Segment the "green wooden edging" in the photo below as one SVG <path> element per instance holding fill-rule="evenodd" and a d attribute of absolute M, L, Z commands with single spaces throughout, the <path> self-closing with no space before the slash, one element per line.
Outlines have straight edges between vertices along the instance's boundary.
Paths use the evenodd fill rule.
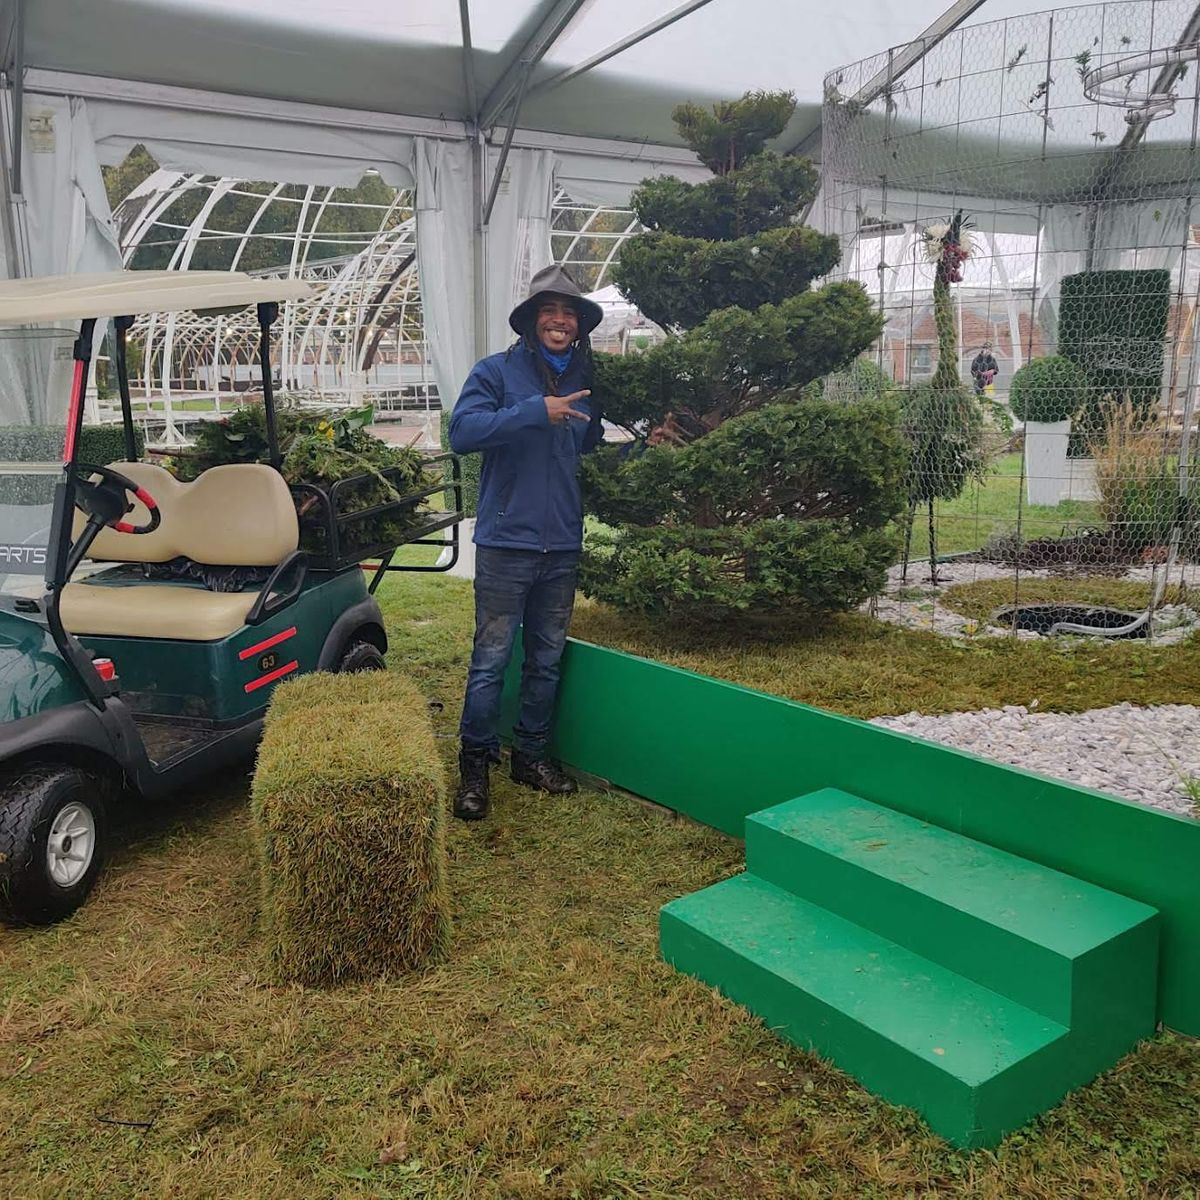
<path fill-rule="evenodd" d="M 1200 1037 L 1200 822 L 1053 780 L 869 724 L 632 655 L 572 640 L 565 652 L 553 751 L 563 763 L 730 834 L 742 838 L 746 815 L 825 787 L 835 787 L 1152 905 L 1162 913 L 1159 1019 L 1176 1030 Z M 513 718 L 521 655 L 518 647 L 505 690 L 505 721 Z"/>

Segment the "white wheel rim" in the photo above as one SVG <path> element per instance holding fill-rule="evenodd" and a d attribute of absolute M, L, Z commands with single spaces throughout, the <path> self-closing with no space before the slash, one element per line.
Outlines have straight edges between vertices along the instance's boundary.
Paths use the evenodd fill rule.
<path fill-rule="evenodd" d="M 78 803 L 70 803 L 60 810 L 53 823 L 47 842 L 47 866 L 51 879 L 61 887 L 74 886 L 88 871 L 95 853 L 96 839 L 95 819 L 88 807 Z"/>

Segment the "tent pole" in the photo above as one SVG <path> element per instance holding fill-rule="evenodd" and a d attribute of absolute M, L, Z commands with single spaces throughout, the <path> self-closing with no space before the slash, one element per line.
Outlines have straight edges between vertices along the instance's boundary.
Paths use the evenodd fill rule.
<path fill-rule="evenodd" d="M 488 195 L 483 209 L 482 224 L 486 227 L 490 220 L 519 117 L 529 73 L 525 72 L 514 102 L 510 122 L 506 131 Z"/>
<path fill-rule="evenodd" d="M 12 195 L 10 166 L 12 159 L 11 132 L 7 120 L 12 98 L 7 94 L 0 92 L 3 108 L 0 112 L 0 184 L 4 192 L 0 200 L 0 225 L 3 233 L 5 260 L 8 275 L 13 278 L 20 277 L 18 240 L 16 230 L 16 206 Z"/>
<path fill-rule="evenodd" d="M 470 119 L 474 122 L 478 117 L 478 100 L 474 64 L 469 12 L 469 0 L 459 0 L 459 5 L 463 66 L 464 85 Z"/>
<path fill-rule="evenodd" d="M 856 92 L 852 99 L 856 105 L 865 107 L 877 99 L 908 71 L 928 55 L 930 51 L 979 9 L 985 0 L 956 0 L 953 4 L 947 9 L 916 38 L 889 56 L 888 65 L 883 68 Z M 782 152 L 807 156 L 820 139 L 820 126 Z"/>
<path fill-rule="evenodd" d="M 523 81 L 561 35 L 584 4 L 585 0 L 557 0 L 540 19 L 532 35 L 515 55 L 509 59 L 499 80 L 482 102 L 478 123 L 483 128 L 489 128 L 508 106 L 519 89 L 523 89 Z"/>
<path fill-rule="evenodd" d="M 262 378 L 264 418 L 268 447 L 268 458 L 271 466 L 280 469 L 282 461 L 278 439 L 270 351 L 271 328 L 279 314 L 279 303 L 258 303 L 256 312 L 259 328 L 259 360 Z"/>
<path fill-rule="evenodd" d="M 540 95 L 569 81 L 604 63 L 708 4 L 712 0 L 690 0 L 623 38 L 605 49 L 591 56 L 578 65 L 563 71 L 538 84 L 527 93 L 528 97 Z"/>
<path fill-rule="evenodd" d="M 487 354 L 487 284 L 485 245 L 485 228 L 483 219 L 485 163 L 486 146 L 481 130 L 476 126 L 472 138 L 472 209 L 473 219 L 472 240 L 473 253 L 474 335 L 475 356 L 478 360 Z M 452 406 L 455 398 L 448 398 Z"/>
<path fill-rule="evenodd" d="M 31 267 L 24 198 L 22 191 L 22 166 L 25 71 L 25 26 L 26 0 L 16 0 L 13 21 L 13 60 L 11 66 L 9 103 L 11 114 L 11 128 L 0 122 L 0 138 L 4 143 L 7 192 L 4 219 L 4 228 L 7 250 L 7 268 L 10 278 L 20 278 L 30 275 Z"/>
<path fill-rule="evenodd" d="M 16 0 L 15 13 L 15 45 L 13 75 L 13 133 L 12 192 L 16 195 L 22 194 L 22 140 L 24 93 L 25 18 L 26 0 Z"/>

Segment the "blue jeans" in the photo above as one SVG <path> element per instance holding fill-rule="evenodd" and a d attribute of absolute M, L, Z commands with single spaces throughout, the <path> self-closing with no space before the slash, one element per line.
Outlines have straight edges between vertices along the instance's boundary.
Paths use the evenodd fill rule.
<path fill-rule="evenodd" d="M 475 601 L 476 629 L 460 731 L 463 749 L 499 752 L 498 725 L 504 677 L 511 657 L 516 629 L 523 624 L 524 655 L 518 720 L 513 731 L 514 748 L 538 758 L 544 757 L 549 740 L 559 680 L 559 667 L 573 608 L 580 552 L 542 552 L 479 546 L 476 551 Z"/>

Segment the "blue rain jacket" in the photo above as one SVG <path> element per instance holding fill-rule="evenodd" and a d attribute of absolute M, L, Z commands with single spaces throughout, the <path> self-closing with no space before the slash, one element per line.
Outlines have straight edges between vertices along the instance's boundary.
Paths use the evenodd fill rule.
<path fill-rule="evenodd" d="M 486 357 L 475 365 L 453 410 L 449 426 L 450 447 L 456 453 L 482 452 L 481 477 L 474 542 L 481 546 L 546 552 L 580 550 L 582 543 L 582 505 L 578 475 L 580 459 L 602 440 L 600 412 L 592 397 L 575 401 L 572 407 L 589 415 L 589 421 L 572 420 L 552 425 L 544 403 L 545 389 L 534 350 L 521 342 L 508 351 Z M 577 351 L 555 383 L 558 396 L 590 388 L 592 381 Z"/>

